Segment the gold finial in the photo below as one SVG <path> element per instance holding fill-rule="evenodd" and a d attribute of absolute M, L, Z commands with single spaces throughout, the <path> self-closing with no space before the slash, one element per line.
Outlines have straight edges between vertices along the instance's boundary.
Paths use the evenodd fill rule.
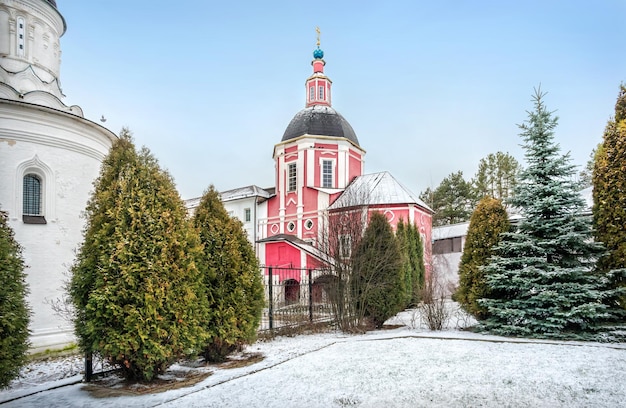
<path fill-rule="evenodd" d="M 320 45 L 320 34 L 321 32 L 319 27 L 316 27 L 317 39 L 317 45 L 318 49 Z"/>

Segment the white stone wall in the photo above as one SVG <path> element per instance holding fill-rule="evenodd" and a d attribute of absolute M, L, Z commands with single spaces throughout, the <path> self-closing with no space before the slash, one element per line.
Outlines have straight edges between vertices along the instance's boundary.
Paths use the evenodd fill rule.
<path fill-rule="evenodd" d="M 63 96 L 59 82 L 61 57 L 60 38 L 65 32 L 65 23 L 62 16 L 53 6 L 42 0 L 0 0 L 0 83 L 5 84 L 0 95 L 6 98 L 24 100 L 57 108 Z"/>
<path fill-rule="evenodd" d="M 84 220 L 81 215 L 93 189 L 93 182 L 99 174 L 101 162 L 108 152 L 116 136 L 108 130 L 94 123 L 79 117 L 39 106 L 0 99 L 0 207 L 9 214 L 9 225 L 13 228 L 17 241 L 22 244 L 30 293 L 28 301 L 33 313 L 31 317 L 31 344 L 34 349 L 55 347 L 65 344 L 73 338 L 71 324 L 55 314 L 48 302 L 63 297 L 63 282 L 69 278 L 68 270 L 74 259 L 75 251 L 81 242 Z M 47 225 L 25 224 L 22 219 L 22 178 L 26 172 L 36 172 L 43 180 L 43 211 Z"/>

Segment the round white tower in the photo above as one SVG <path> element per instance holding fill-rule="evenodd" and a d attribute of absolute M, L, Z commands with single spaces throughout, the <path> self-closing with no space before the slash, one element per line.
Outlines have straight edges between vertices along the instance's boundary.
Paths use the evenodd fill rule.
<path fill-rule="evenodd" d="M 10 225 L 23 249 L 30 294 L 28 300 L 31 310 L 31 344 L 34 349 L 60 346 L 73 340 L 73 329 L 71 323 L 55 313 L 51 304 L 64 296 L 63 286 L 74 258 L 74 251 L 81 242 L 84 222 L 81 216 L 92 189 L 92 183 L 98 175 L 101 163 L 116 139 L 116 135 L 98 124 L 84 118 L 80 107 L 64 105 L 59 73 L 61 57 L 60 38 L 64 33 L 66 25 L 53 0 L 0 0 L 0 210 L 8 213 Z"/>

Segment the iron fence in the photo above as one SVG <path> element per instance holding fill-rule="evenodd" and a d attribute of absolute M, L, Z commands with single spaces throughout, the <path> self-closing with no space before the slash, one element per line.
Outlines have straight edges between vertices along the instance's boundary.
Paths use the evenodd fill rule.
<path fill-rule="evenodd" d="M 265 306 L 259 330 L 272 330 L 277 328 L 331 320 L 333 316 L 329 293 L 329 283 L 333 280 L 330 276 L 319 270 L 311 269 L 268 267 L 261 267 L 265 289 Z"/>

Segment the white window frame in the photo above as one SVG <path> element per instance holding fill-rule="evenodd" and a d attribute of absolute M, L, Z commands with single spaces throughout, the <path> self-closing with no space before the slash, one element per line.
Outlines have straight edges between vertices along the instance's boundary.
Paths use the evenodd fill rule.
<path fill-rule="evenodd" d="M 319 91 L 319 100 L 323 101 L 324 99 L 324 94 L 325 94 L 324 90 L 324 86 L 323 85 L 318 87 Z"/>
<path fill-rule="evenodd" d="M 289 192 L 298 190 L 297 189 L 297 169 L 295 161 L 290 163 L 288 163 L 287 170 L 287 191 Z"/>
<path fill-rule="evenodd" d="M 14 190 L 14 207 L 17 218 L 23 218 L 30 215 L 23 214 L 24 207 L 23 198 L 24 193 L 23 188 L 24 177 L 29 174 L 36 175 L 40 180 L 40 216 L 47 220 L 56 220 L 55 192 L 54 173 L 50 167 L 42 161 L 36 154 L 33 158 L 19 163 L 16 168 Z"/>
<path fill-rule="evenodd" d="M 335 160 L 331 159 L 320 159 L 320 181 L 321 187 L 326 188 L 334 188 L 335 182 L 334 184 L 335 179 L 334 174 Z M 325 172 L 325 164 L 330 162 L 330 174 Z M 330 181 L 329 185 L 326 184 L 326 178 L 329 177 Z"/>
<path fill-rule="evenodd" d="M 250 222 L 251 220 L 251 209 L 249 208 L 244 208 L 244 222 Z"/>
<path fill-rule="evenodd" d="M 313 85 L 311 86 L 310 87 L 309 93 L 310 95 L 309 97 L 310 101 L 316 100 L 315 99 L 315 86 Z"/>

